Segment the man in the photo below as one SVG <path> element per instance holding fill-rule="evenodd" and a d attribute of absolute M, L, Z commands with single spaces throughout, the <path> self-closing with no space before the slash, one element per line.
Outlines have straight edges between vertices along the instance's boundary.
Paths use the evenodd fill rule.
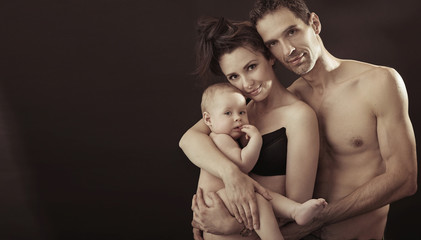
<path fill-rule="evenodd" d="M 390 203 L 415 193 L 417 188 L 417 164 L 414 132 L 408 114 L 408 101 L 404 81 L 394 69 L 372 65 L 366 63 L 335 58 L 326 50 L 320 37 L 321 23 L 317 15 L 310 12 L 302 0 L 259 0 L 251 12 L 251 20 L 272 54 L 287 68 L 300 76 L 288 89 L 313 108 L 318 117 L 321 140 L 319 165 L 314 197 L 323 197 L 330 203 L 311 225 L 302 227 L 292 223 L 280 229 L 286 239 L 298 239 L 310 234 L 314 239 L 379 239 L 383 237 Z M 193 203 L 193 210 L 200 215 L 202 211 L 222 213 L 219 200 L 215 198 L 216 204 L 207 210 L 199 199 Z M 192 226 L 203 227 L 202 219 L 196 215 Z"/>

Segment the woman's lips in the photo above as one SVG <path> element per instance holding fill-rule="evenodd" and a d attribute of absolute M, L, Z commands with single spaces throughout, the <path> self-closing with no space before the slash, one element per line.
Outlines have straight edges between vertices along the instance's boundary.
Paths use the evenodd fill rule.
<path fill-rule="evenodd" d="M 258 85 L 260 86 L 250 92 L 248 92 L 249 95 L 254 96 L 260 93 L 262 88 L 261 89 L 261 85 Z"/>

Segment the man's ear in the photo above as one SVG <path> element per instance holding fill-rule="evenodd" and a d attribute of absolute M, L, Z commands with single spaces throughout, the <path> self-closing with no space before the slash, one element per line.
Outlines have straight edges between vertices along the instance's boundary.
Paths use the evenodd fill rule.
<path fill-rule="evenodd" d="M 310 15 L 309 19 L 309 23 L 311 27 L 312 27 L 316 34 L 320 34 L 321 30 L 321 24 L 318 16 L 313 11 Z"/>
<path fill-rule="evenodd" d="M 203 112 L 203 119 L 206 125 L 210 127 L 212 126 L 210 116 L 211 115 L 207 112 Z"/>
<path fill-rule="evenodd" d="M 275 61 L 276 63 L 276 58 L 271 55 L 269 61 L 272 67 L 273 65 L 274 67 Z"/>

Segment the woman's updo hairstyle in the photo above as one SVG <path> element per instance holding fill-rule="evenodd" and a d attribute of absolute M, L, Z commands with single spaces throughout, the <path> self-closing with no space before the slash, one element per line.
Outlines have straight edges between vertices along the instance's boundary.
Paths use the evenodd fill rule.
<path fill-rule="evenodd" d="M 265 46 L 263 41 L 257 31 L 249 21 L 233 21 L 223 18 L 203 17 L 198 20 L 197 26 L 198 38 L 196 48 L 196 69 L 195 73 L 203 80 L 208 81 L 212 73 L 218 76 L 223 75 L 219 63 L 220 57 L 227 53 L 230 53 L 239 47 L 247 47 L 260 52 L 269 60 L 272 57 L 269 51 Z"/>

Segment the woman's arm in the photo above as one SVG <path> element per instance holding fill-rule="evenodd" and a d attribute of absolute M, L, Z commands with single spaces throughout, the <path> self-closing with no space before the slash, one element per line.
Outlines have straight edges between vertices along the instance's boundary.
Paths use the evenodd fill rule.
<path fill-rule="evenodd" d="M 317 117 L 312 109 L 304 103 L 298 102 L 293 106 L 287 126 L 288 146 L 286 182 L 286 196 L 291 199 L 301 203 L 312 198 L 317 170 L 319 153 L 319 134 Z"/>
<path fill-rule="evenodd" d="M 223 154 L 217 148 L 209 136 L 210 131 L 203 121 L 199 121 L 182 136 L 179 145 L 189 159 L 192 163 L 218 177 L 223 181 L 226 189 L 228 200 L 236 218 L 240 223 L 244 222 L 246 226 L 252 229 L 254 225 L 256 229 L 259 228 L 259 221 L 255 191 L 259 193 L 269 200 L 271 199 L 270 195 L 262 186 L 245 174 L 240 171 L 238 167 Z"/>
<path fill-rule="evenodd" d="M 229 173 L 226 172 L 230 171 L 235 173 L 236 167 L 216 146 L 210 137 L 209 138 L 210 131 L 207 125 L 201 120 L 200 120 L 183 135 L 179 143 L 180 147 L 192 163 L 201 168 L 207 171 L 213 175 L 221 179 Z"/>

